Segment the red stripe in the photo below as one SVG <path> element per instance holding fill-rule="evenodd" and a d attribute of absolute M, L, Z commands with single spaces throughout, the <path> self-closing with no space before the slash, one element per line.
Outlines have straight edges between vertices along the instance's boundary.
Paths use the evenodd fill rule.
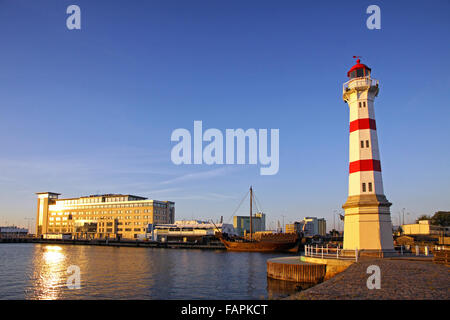
<path fill-rule="evenodd" d="M 380 171 L 381 173 L 381 165 L 379 160 L 368 159 L 366 160 L 361 160 L 350 162 L 349 169 L 349 173 L 352 173 L 362 171 Z"/>
<path fill-rule="evenodd" d="M 376 130 L 376 123 L 374 119 L 366 118 L 362 119 L 358 119 L 350 122 L 350 132 L 352 132 L 361 129 L 371 129 Z"/>

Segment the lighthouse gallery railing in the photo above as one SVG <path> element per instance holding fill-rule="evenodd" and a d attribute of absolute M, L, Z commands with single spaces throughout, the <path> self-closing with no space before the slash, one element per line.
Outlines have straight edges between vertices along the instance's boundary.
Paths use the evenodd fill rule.
<path fill-rule="evenodd" d="M 354 78 L 348 81 L 343 84 L 343 93 L 344 93 L 350 89 L 356 88 L 359 87 L 366 87 L 377 86 L 378 88 L 379 82 L 380 81 L 369 77 L 361 77 L 359 78 Z"/>

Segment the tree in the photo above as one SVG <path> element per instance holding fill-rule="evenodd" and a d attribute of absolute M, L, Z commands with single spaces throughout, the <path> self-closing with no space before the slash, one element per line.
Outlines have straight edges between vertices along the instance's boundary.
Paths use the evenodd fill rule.
<path fill-rule="evenodd" d="M 450 225 L 450 211 L 439 211 L 435 213 L 431 219 L 431 223 L 432 225 L 436 225 L 444 227 L 446 227 Z"/>
<path fill-rule="evenodd" d="M 429 220 L 433 219 L 430 217 L 432 216 L 426 215 L 425 214 L 420 216 L 416 219 L 416 223 L 417 223 L 421 220 Z"/>

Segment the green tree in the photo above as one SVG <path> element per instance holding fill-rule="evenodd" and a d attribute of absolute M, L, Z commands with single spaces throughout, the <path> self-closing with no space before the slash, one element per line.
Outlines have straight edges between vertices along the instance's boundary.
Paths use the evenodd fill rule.
<path fill-rule="evenodd" d="M 450 211 L 439 211 L 435 213 L 431 219 L 433 221 L 431 222 L 434 226 L 435 225 L 446 227 L 450 225 Z"/>

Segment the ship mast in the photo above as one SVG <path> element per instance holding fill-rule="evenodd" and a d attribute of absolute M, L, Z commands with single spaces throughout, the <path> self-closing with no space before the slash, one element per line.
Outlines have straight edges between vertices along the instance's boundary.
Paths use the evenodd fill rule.
<path fill-rule="evenodd" d="M 252 202 L 253 194 L 252 185 L 250 188 L 250 239 L 252 242 L 252 233 L 253 229 L 252 220 Z"/>

